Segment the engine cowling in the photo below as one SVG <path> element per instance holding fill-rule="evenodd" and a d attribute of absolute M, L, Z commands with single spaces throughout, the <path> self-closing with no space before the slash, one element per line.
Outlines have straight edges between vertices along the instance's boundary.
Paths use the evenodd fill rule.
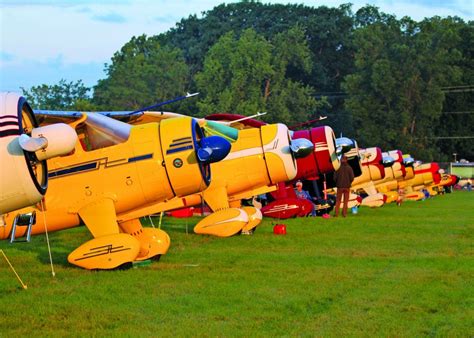
<path fill-rule="evenodd" d="M 215 136 L 205 137 L 199 125 L 195 119 L 190 118 L 167 119 L 160 123 L 160 130 L 161 144 L 163 152 L 163 160 L 171 186 L 176 196 L 184 196 L 198 192 L 209 185 L 211 181 L 211 173 L 210 164 L 217 162 L 226 157 L 229 152 L 231 147 L 230 143 L 223 138 Z M 180 130 L 180 134 L 178 138 L 176 136 L 176 130 Z"/>
<path fill-rule="evenodd" d="M 398 179 L 402 179 L 406 176 L 406 171 L 405 166 L 403 160 L 403 155 L 401 151 L 399 150 L 390 150 L 392 151 L 385 152 L 382 154 L 384 158 L 385 157 L 389 156 L 389 157 L 393 158 L 394 162 L 392 166 L 388 168 L 386 168 L 386 177 L 390 176 L 391 178 Z M 387 175 L 387 170 L 389 170 L 391 175 Z"/>
<path fill-rule="evenodd" d="M 73 151 L 77 138 L 75 131 L 66 124 L 56 124 L 39 128 L 32 110 L 25 98 L 15 93 L 6 92 L 0 94 L 0 154 L 2 170 L 0 172 L 0 215 L 39 202 L 46 192 L 48 180 L 46 159 Z"/>
<path fill-rule="evenodd" d="M 358 184 L 367 182 L 372 180 L 373 181 L 379 180 L 385 177 L 384 167 L 382 164 L 382 151 L 377 147 L 373 147 L 371 148 L 361 149 L 360 151 L 362 168 L 363 168 L 361 176 L 355 178 L 352 184 L 354 186 Z"/>
<path fill-rule="evenodd" d="M 296 161 L 290 147 L 291 145 L 291 139 L 288 128 L 282 124 L 272 124 L 268 125 L 261 126 L 261 136 L 263 149 L 267 165 L 267 169 L 271 180 L 273 184 L 293 179 L 296 175 L 297 172 Z"/>
<path fill-rule="evenodd" d="M 305 130 L 300 130 L 293 133 L 292 139 L 306 138 L 314 144 L 314 150 L 311 155 L 297 160 L 297 167 L 298 171 L 296 179 L 315 179 L 319 177 L 319 175 L 335 171 L 339 168 L 340 163 L 336 153 L 336 146 L 334 133 L 331 127 L 323 126 Z"/>
<path fill-rule="evenodd" d="M 438 184 L 441 180 L 441 175 L 439 172 L 439 165 L 435 162 L 430 163 L 424 163 L 416 167 L 414 172 L 416 177 L 414 179 L 415 185 L 428 185 L 433 183 Z"/>

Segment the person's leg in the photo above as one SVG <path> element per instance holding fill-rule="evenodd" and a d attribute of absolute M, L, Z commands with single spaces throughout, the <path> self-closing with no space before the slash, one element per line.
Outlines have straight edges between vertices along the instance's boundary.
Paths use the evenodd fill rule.
<path fill-rule="evenodd" d="M 349 188 L 344 188 L 342 192 L 343 196 L 343 209 L 342 213 L 343 217 L 346 217 L 347 215 L 348 204 L 349 198 Z"/>
<path fill-rule="evenodd" d="M 312 205 L 311 216 L 315 217 L 316 215 L 316 209 L 314 203 L 311 202 Z"/>
<path fill-rule="evenodd" d="M 335 212 L 335 217 L 337 217 L 339 213 L 339 210 L 341 201 L 342 193 L 342 189 L 338 188 L 337 191 L 336 197 Z"/>

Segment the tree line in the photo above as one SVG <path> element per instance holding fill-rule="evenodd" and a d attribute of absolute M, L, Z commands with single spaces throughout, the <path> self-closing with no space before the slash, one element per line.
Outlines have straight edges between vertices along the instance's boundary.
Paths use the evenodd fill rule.
<path fill-rule="evenodd" d="M 265 121 L 294 125 L 322 115 L 328 115 L 327 123 L 339 134 L 355 138 L 362 147 L 380 146 L 383 150 L 399 149 L 425 161 L 451 159 L 454 152 L 462 157 L 473 159 L 472 138 L 474 117 L 472 113 L 474 82 L 473 63 L 474 27 L 472 21 L 466 22 L 457 17 L 434 17 L 418 22 L 406 17 L 399 19 L 369 4 L 353 13 L 350 3 L 334 8 L 287 4 L 263 4 L 252 0 L 220 5 L 206 12 L 199 18 L 195 15 L 183 19 L 167 32 L 149 37 L 143 35 L 134 37 L 112 56 L 110 63 L 105 66 L 105 77 L 92 88 L 85 87 L 82 81 L 70 82 L 63 80 L 57 85 L 42 85 L 22 90 L 33 107 L 41 109 L 115 110 L 133 110 L 192 91 L 200 92 L 198 98 L 175 103 L 166 109 L 194 116 L 225 112 L 249 115 L 266 111 Z"/>

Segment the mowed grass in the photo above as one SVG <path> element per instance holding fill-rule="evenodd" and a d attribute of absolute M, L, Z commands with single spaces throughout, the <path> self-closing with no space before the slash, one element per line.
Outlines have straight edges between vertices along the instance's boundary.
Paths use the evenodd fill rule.
<path fill-rule="evenodd" d="M 253 236 L 236 236 L 228 239 L 194 235 L 191 230 L 199 218 L 183 219 L 164 218 L 162 228 L 169 233 L 172 243 L 169 253 L 150 265 L 123 271 L 86 271 L 67 264 L 67 254 L 91 237 L 84 227 L 50 234 L 56 276 L 52 278 L 45 236 L 34 237 L 32 243 L 9 244 L 5 241 L 0 244 L 29 288 L 23 290 L 4 260 L 0 256 L 0 336 L 268 336 L 474 336 L 474 262 L 473 257 L 474 193 L 455 192 L 420 202 L 406 202 L 400 207 L 388 205 L 378 209 L 361 208 L 356 216 L 351 214 L 346 218 L 310 218 L 286 220 L 287 236 L 278 236 L 271 233 L 275 220 L 265 220 Z"/>

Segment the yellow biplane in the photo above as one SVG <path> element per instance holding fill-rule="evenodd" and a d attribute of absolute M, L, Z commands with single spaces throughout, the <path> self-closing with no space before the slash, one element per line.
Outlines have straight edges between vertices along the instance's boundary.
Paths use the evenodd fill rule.
<path fill-rule="evenodd" d="M 124 221 L 136 218 L 138 214 L 152 214 L 164 211 L 199 205 L 204 201 L 209 206 L 213 212 L 202 220 L 195 226 L 194 231 L 199 234 L 207 234 L 222 237 L 231 236 L 241 232 L 250 233 L 261 221 L 262 215 L 259 209 L 250 206 L 242 207 L 241 200 L 246 199 L 275 190 L 277 183 L 293 179 L 297 173 L 296 159 L 311 154 L 313 150 L 313 144 L 305 139 L 292 140 L 290 132 L 284 124 L 268 124 L 260 128 L 236 129 L 224 123 L 204 120 L 200 120 L 200 124 L 209 135 L 219 135 L 227 138 L 231 143 L 231 151 L 222 161 L 211 164 L 213 179 L 208 188 L 199 193 L 191 194 L 181 198 L 175 198 L 150 206 L 145 206 L 122 216 Z M 144 120 L 159 119 L 176 116 L 172 113 L 165 113 L 145 112 Z M 135 121 L 131 123 L 142 123 L 142 121 Z"/>
<path fill-rule="evenodd" d="M 142 227 L 138 218 L 147 215 L 137 212 L 135 218 L 128 218 L 125 222 L 121 215 L 182 196 L 194 194 L 206 188 L 211 182 L 211 163 L 222 160 L 230 150 L 230 143 L 220 136 L 205 137 L 197 121 L 189 117 L 170 118 L 163 121 L 133 125 L 96 113 L 67 112 L 37 112 L 40 121 L 45 125 L 59 121 L 67 121 L 80 138 L 71 154 L 48 161 L 49 190 L 43 203 L 30 207 L 7 213 L 0 217 L 3 221 L 0 231 L 0 238 L 13 238 L 25 235 L 28 230 L 15 228 L 15 220 L 35 213 L 42 213 L 42 217 L 36 217 L 36 222 L 29 230 L 33 234 L 70 228 L 84 223 L 94 238 L 73 251 L 68 257 L 69 263 L 88 269 L 111 269 L 136 261 L 159 257 L 167 252 L 170 242 L 168 235 L 160 229 Z M 142 113 L 121 113 L 121 119 L 141 118 Z"/>
<path fill-rule="evenodd" d="M 393 162 L 393 159 L 387 158 L 383 158 L 380 148 L 376 147 L 370 147 L 372 148 L 359 149 L 359 154 L 362 171 L 362 174 L 354 178 L 351 187 L 351 192 L 349 200 L 349 207 L 357 206 L 359 204 L 372 207 L 382 206 L 385 202 L 385 198 L 384 194 L 378 192 L 375 186 L 374 182 L 381 180 L 385 177 L 385 167 L 391 166 Z M 363 198 L 358 197 L 361 192 L 367 195 Z"/>
<path fill-rule="evenodd" d="M 411 168 L 413 171 L 413 175 L 407 175 L 404 180 L 399 181 L 399 187 L 403 190 L 404 194 L 404 199 L 409 200 L 416 200 L 414 201 L 425 199 L 427 196 L 424 191 L 425 189 L 429 196 L 429 193 L 427 189 L 430 186 L 439 184 L 441 180 L 441 175 L 439 171 L 439 165 L 436 163 L 418 163 L 420 162 L 414 164 L 413 168 Z M 432 194 L 436 194 L 433 189 Z"/>

